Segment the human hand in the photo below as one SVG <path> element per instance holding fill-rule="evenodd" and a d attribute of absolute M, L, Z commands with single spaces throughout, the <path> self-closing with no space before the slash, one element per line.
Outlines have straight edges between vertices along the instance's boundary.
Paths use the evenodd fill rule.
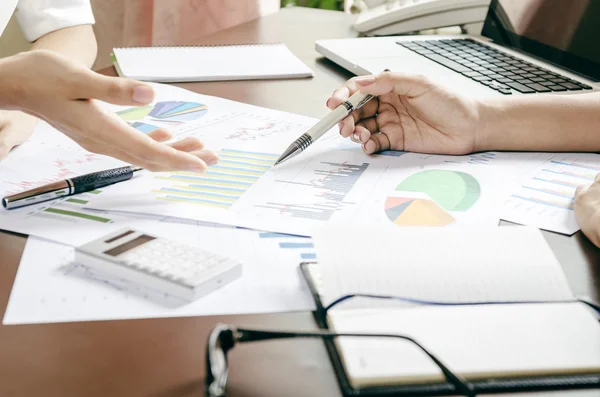
<path fill-rule="evenodd" d="M 578 224 L 581 228 L 582 232 L 588 237 L 588 239 L 598 247 L 600 247 L 600 174 L 597 175 L 594 182 L 590 185 L 579 186 L 576 191 L 574 205 L 574 211 Z"/>
<path fill-rule="evenodd" d="M 357 77 L 350 80 L 343 87 L 336 90 L 326 103 L 329 108 L 334 109 L 358 90 L 378 96 L 359 109 L 355 111 L 340 123 L 340 134 L 362 144 L 364 151 L 369 154 L 387 150 L 402 150 L 415 152 L 449 154 L 457 155 L 469 153 L 477 150 L 477 131 L 480 124 L 479 105 L 476 101 L 454 93 L 421 76 L 388 72 L 379 75 Z"/>
<path fill-rule="evenodd" d="M 0 111 L 0 160 L 6 156 L 12 148 L 21 144 L 26 141 L 33 132 L 36 126 L 38 121 L 35 117 L 19 111 Z"/>
<path fill-rule="evenodd" d="M 202 142 L 195 138 L 188 138 L 169 144 L 161 143 L 171 138 L 171 134 L 163 129 L 144 135 L 102 107 L 96 100 L 100 100 L 119 105 L 146 105 L 154 99 L 153 87 L 143 83 L 127 79 L 102 76 L 49 51 L 36 50 L 6 58 L 0 62 L 0 78 L 3 94 L 0 100 L 0 107 L 23 110 L 44 120 L 68 136 L 89 151 L 114 157 L 152 171 L 183 170 L 201 172 L 209 165 L 217 162 L 216 154 L 204 149 Z"/>

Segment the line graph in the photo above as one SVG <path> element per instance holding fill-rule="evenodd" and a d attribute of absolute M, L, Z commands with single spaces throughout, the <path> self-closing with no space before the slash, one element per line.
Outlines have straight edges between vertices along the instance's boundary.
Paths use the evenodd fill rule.
<path fill-rule="evenodd" d="M 224 138 L 228 140 L 245 141 L 254 141 L 276 134 L 288 132 L 296 130 L 299 127 L 306 127 L 305 125 L 295 122 L 282 120 L 267 116 L 248 113 L 243 113 L 238 116 L 240 117 L 244 117 L 245 121 L 244 126 L 235 128 Z"/>
<path fill-rule="evenodd" d="M 369 163 L 356 164 L 341 162 L 319 162 L 316 169 L 310 169 L 302 176 L 293 180 L 278 180 L 274 182 L 285 184 L 287 188 L 292 188 L 293 192 L 287 192 L 287 196 L 293 196 L 301 198 L 305 202 L 287 203 L 273 201 L 255 207 L 278 211 L 280 214 L 298 218 L 327 221 L 338 211 L 342 210 L 346 205 L 355 203 L 346 202 L 345 198 L 368 167 Z"/>
<path fill-rule="evenodd" d="M 101 156 L 91 153 L 82 151 L 70 154 L 69 158 L 63 158 L 54 160 L 47 164 L 37 172 L 31 174 L 30 178 L 19 180 L 0 180 L 0 181 L 7 185 L 2 194 L 7 195 L 18 193 L 22 191 L 30 189 L 69 178 L 75 176 L 82 174 L 81 170 L 89 168 L 97 163 L 101 163 Z"/>

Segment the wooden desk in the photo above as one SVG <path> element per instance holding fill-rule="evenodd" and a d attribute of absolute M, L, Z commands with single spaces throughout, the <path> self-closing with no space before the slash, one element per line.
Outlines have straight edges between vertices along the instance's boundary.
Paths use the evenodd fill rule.
<path fill-rule="evenodd" d="M 310 312 L 273 315 L 231 316 L 12 326 L 0 326 L 0 397 L 41 396 L 47 397 L 94 396 L 123 396 L 166 397 L 201 396 L 204 376 L 204 349 L 208 333 L 217 322 L 251 326 L 309 330 L 315 328 Z M 310 80 L 270 81 L 186 84 L 181 86 L 197 92 L 320 118 L 327 112 L 324 102 L 331 92 L 351 75 L 327 61 L 319 59 L 314 49 L 314 41 L 323 38 L 348 37 L 352 35 L 347 14 L 303 9 L 284 9 L 278 14 L 224 31 L 197 44 L 216 44 L 284 41 L 317 75 Z M 231 396 L 339 396 L 339 390 L 325 351 L 319 341 L 306 340 L 243 345 L 233 350 L 229 388 Z M 578 294 L 586 294 L 600 303 L 600 252 L 579 234 L 572 238 L 547 233 L 547 238 L 565 269 L 572 288 Z M 0 316 L 4 313 L 25 241 L 25 237 L 0 232 Z M 600 389 L 567 393 L 550 393 L 545 395 L 600 396 Z"/>

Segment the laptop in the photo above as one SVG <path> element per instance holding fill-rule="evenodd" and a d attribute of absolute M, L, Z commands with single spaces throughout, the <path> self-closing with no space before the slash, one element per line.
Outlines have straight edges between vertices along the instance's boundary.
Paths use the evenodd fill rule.
<path fill-rule="evenodd" d="M 357 75 L 376 74 L 387 68 L 393 71 L 421 74 L 438 81 L 452 89 L 474 96 L 505 95 L 528 95 L 540 93 L 559 94 L 573 94 L 600 90 L 600 0 L 493 0 L 488 11 L 481 36 L 464 35 L 456 36 L 402 36 L 325 40 L 316 41 L 316 50 L 329 59 Z"/>

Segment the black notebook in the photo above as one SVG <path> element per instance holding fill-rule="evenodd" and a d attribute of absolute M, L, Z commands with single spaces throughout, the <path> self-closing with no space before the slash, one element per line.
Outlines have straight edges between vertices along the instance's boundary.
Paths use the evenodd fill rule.
<path fill-rule="evenodd" d="M 314 234 L 319 264 L 302 264 L 302 270 L 317 303 L 316 317 L 320 327 L 334 332 L 403 334 L 414 338 L 455 372 L 470 382 L 478 393 L 589 387 L 600 387 L 600 325 L 595 311 L 574 298 L 559 264 L 539 231 L 520 227 L 506 227 L 484 231 L 429 229 L 401 229 L 396 233 L 379 234 L 376 228 L 327 228 Z M 447 382 L 438 367 L 421 351 L 410 342 L 373 338 L 340 338 L 326 344 L 345 396 L 374 395 L 454 395 L 454 387 Z M 341 296 L 356 293 L 394 296 L 421 301 L 417 304 L 393 299 L 356 298 L 348 299 L 326 312 L 324 308 Z"/>

